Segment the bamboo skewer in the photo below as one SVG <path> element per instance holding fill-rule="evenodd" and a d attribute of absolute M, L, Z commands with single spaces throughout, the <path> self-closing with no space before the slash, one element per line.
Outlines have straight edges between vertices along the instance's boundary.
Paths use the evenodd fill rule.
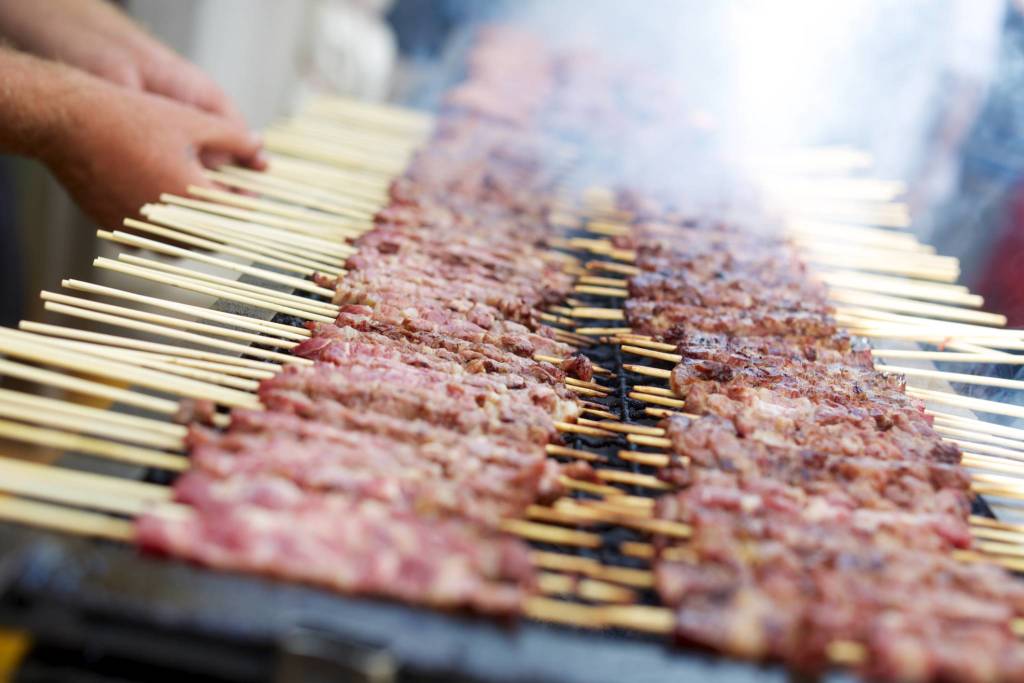
<path fill-rule="evenodd" d="M 86 292 L 139 303 L 162 309 L 184 314 L 203 320 L 218 322 L 234 327 L 299 342 L 309 338 L 312 334 L 304 328 L 251 318 L 249 317 L 176 302 L 152 296 L 142 295 L 127 291 L 66 278 L 60 284 L 66 289 Z"/>
<path fill-rule="evenodd" d="M 121 424 L 117 424 L 98 420 L 91 416 L 82 416 L 63 411 L 40 410 L 39 406 L 35 406 L 19 401 L 10 401 L 5 398 L 0 398 L 0 418 L 25 422 L 40 426 L 107 439 L 111 441 L 122 442 L 159 449 L 180 450 L 183 444 L 183 439 Z"/>
<path fill-rule="evenodd" d="M 979 375 L 917 368 L 912 367 L 883 365 L 877 369 L 883 372 L 893 372 L 905 375 L 909 377 L 916 377 L 940 379 L 952 383 L 959 383 L 998 387 L 1008 389 L 1020 390 L 1024 389 L 1024 381 Z"/>
<path fill-rule="evenodd" d="M 197 186 L 189 186 L 187 190 L 189 195 L 200 199 L 219 203 L 228 207 L 263 213 L 285 219 L 302 222 L 306 227 L 302 232 L 324 236 L 332 235 L 343 236 L 352 236 L 353 232 L 361 233 L 372 228 L 372 224 L 369 220 L 348 218 L 302 208 L 290 204 L 263 199 L 259 199 L 221 190 Z"/>
<path fill-rule="evenodd" d="M 15 331 L 0 329 L 0 351 L 22 359 L 75 371 L 86 371 L 91 375 L 122 381 L 132 382 L 141 386 L 195 399 L 205 399 L 233 407 L 258 408 L 260 403 L 250 394 L 161 372 L 71 351 L 44 342 L 46 338 Z"/>
<path fill-rule="evenodd" d="M 206 333 L 231 339 L 287 349 L 297 346 L 298 342 L 286 340 L 224 327 L 200 323 L 164 315 L 149 313 L 130 308 L 102 303 L 86 299 L 44 291 L 39 294 L 44 301 L 74 306 L 125 317 L 184 330 Z"/>
<path fill-rule="evenodd" d="M 307 359 L 279 352 L 256 348 L 248 345 L 176 329 L 169 327 L 75 307 L 47 301 L 45 308 L 54 312 L 152 334 L 222 350 L 293 365 L 310 365 L 314 363 Z"/>
<path fill-rule="evenodd" d="M 256 192 L 270 198 L 319 210 L 327 214 L 362 220 L 371 220 L 374 212 L 372 209 L 360 209 L 342 205 L 334 201 L 326 201 L 306 192 L 299 192 L 283 188 L 262 182 L 256 182 L 231 174 L 208 170 L 204 172 L 206 178 L 226 186 L 242 190 Z"/>
<path fill-rule="evenodd" d="M 269 152 L 266 172 L 272 175 L 302 182 L 329 189 L 343 188 L 365 198 L 385 200 L 388 195 L 390 181 L 340 167 Z"/>
<path fill-rule="evenodd" d="M 261 268 L 240 264 L 199 252 L 118 231 L 112 233 L 105 231 L 97 231 L 101 238 L 175 257 L 197 261 L 242 274 L 250 275 L 261 279 L 330 298 L 334 295 L 333 291 L 319 286 L 303 278 L 278 273 Z M 224 247 L 218 247 L 216 243 L 208 240 L 190 239 L 185 243 L 199 242 L 201 247 L 241 256 L 261 262 L 269 262 L 278 268 L 286 265 L 276 259 L 270 259 L 250 251 Z M 189 236 L 181 232 L 170 230 L 132 219 L 124 219 L 125 226 L 165 236 L 171 239 L 184 241 Z M 312 269 L 301 269 L 307 274 L 313 274 Z"/>
<path fill-rule="evenodd" d="M 0 501 L 0 519 L 10 522 L 18 523 L 60 532 L 123 542 L 130 541 L 134 535 L 133 525 L 125 520 L 117 519 L 102 514 L 70 510 L 66 507 L 7 497 L 2 497 Z"/>
<path fill-rule="evenodd" d="M 994 445 L 1003 446 L 1011 449 L 1024 451 L 1024 441 L 1015 439 L 1004 438 L 977 431 L 955 427 L 947 426 L 941 421 L 936 419 L 934 429 L 939 433 L 945 436 L 960 438 L 973 443 L 984 443 Z"/>
<path fill-rule="evenodd" d="M 150 418 L 126 414 L 104 409 L 83 405 L 65 400 L 44 397 L 0 388 L 0 401 L 6 404 L 20 406 L 37 411 L 70 415 L 96 422 L 102 422 L 113 426 L 130 428 L 134 430 L 167 437 L 169 441 L 173 439 L 180 445 L 188 430 L 185 426 Z"/>
<path fill-rule="evenodd" d="M 356 153 L 344 145 L 327 143 L 323 140 L 302 135 L 289 131 L 269 130 L 264 133 L 264 145 L 268 151 L 296 156 L 307 159 L 354 169 L 383 178 L 395 177 L 404 170 L 401 164 L 377 159 L 373 155 Z"/>
<path fill-rule="evenodd" d="M 63 389 L 101 398 L 165 415 L 173 415 L 178 412 L 179 407 L 176 402 L 123 389 L 113 386 L 15 362 L 0 358 L 0 376 L 7 376 L 44 385 Z"/>
<path fill-rule="evenodd" d="M 273 302 L 279 302 L 284 306 L 325 316 L 335 316 L 339 310 L 337 305 L 265 286 L 238 281 L 197 270 L 174 265 L 157 260 L 150 260 L 122 252 L 118 257 L 119 261 L 150 270 L 160 271 L 162 277 L 168 277 L 164 273 L 204 285 L 209 285 L 225 291 L 238 291 L 254 297 Z"/>
<path fill-rule="evenodd" d="M 1014 417 L 1024 417 L 1024 407 L 1020 406 L 936 391 L 908 387 L 907 393 L 926 401 L 944 405 L 962 407 L 977 412 L 989 413 Z"/>
<path fill-rule="evenodd" d="M 188 467 L 188 459 L 181 456 L 136 446 L 132 446 L 87 436 L 46 428 L 39 428 L 0 419 L 0 437 L 47 447 L 57 448 L 69 452 L 76 452 L 130 464 L 173 471 L 182 471 Z"/>
<path fill-rule="evenodd" d="M 957 363 L 985 363 L 1019 365 L 1024 364 L 1024 355 L 1017 355 L 995 352 L 989 353 L 907 350 L 899 349 L 876 349 L 871 350 L 872 357 L 887 359 L 914 360 L 922 360 Z"/>
<path fill-rule="evenodd" d="M 335 318 L 329 316 L 295 308 L 290 303 L 266 298 L 262 295 L 250 293 L 244 290 L 228 288 L 143 267 L 120 261 L 99 257 L 93 261 L 97 267 L 118 272 L 154 282 L 171 285 L 178 288 L 227 300 L 274 312 L 293 316 L 302 319 L 316 322 L 333 323 Z"/>
<path fill-rule="evenodd" d="M 140 210 L 151 224 L 179 232 L 191 234 L 228 247 L 260 254 L 260 262 L 273 267 L 308 276 L 321 273 L 337 277 L 344 273 L 343 258 L 320 253 L 314 258 L 299 253 L 299 247 L 265 238 L 258 228 L 245 233 L 223 229 L 211 216 L 182 215 L 184 208 L 147 205 Z M 225 253 L 231 253 L 218 247 L 209 250 Z"/>
<path fill-rule="evenodd" d="M 381 209 L 387 200 L 386 196 L 373 199 L 368 199 L 363 196 L 312 186 L 263 172 L 259 172 L 244 168 L 228 165 L 217 169 L 218 177 L 230 176 L 250 183 L 255 187 L 260 187 L 259 192 L 264 192 L 264 188 L 280 191 L 298 197 L 304 197 L 343 209 L 347 209 L 371 216 Z"/>
<path fill-rule="evenodd" d="M 262 226 L 279 230 L 287 234 L 291 234 L 301 238 L 311 238 L 326 242 L 355 238 L 364 233 L 367 228 L 342 225 L 326 225 L 303 218 L 286 216 L 266 211 L 261 208 L 248 208 L 224 203 L 220 201 L 210 201 L 164 193 L 160 197 L 160 201 L 173 206 L 201 212 L 206 215 L 217 216 L 249 225 Z"/>
<path fill-rule="evenodd" d="M 165 221 L 168 227 L 176 227 L 170 224 L 171 220 L 183 230 L 194 231 L 201 236 L 211 232 L 221 241 L 245 245 L 248 238 L 268 249 L 285 254 L 298 263 L 310 265 L 316 268 L 332 268 L 339 269 L 344 265 L 344 260 L 356 252 L 356 248 L 345 242 L 335 239 L 326 239 L 253 222 L 249 222 L 178 204 L 146 204 L 140 212 L 156 224 Z"/>
<path fill-rule="evenodd" d="M 200 361 L 216 363 L 220 366 L 236 366 L 241 369 L 264 371 L 271 370 L 275 373 L 280 370 L 280 366 L 264 361 L 253 360 L 180 346 L 147 341 L 67 327 L 24 321 L 22 324 L 39 334 L 92 343 L 97 345 L 122 348 L 134 351 L 169 357 L 168 362 Z M 219 368 L 218 371 L 225 372 Z"/>
<path fill-rule="evenodd" d="M 255 391 L 258 387 L 258 382 L 218 372 L 166 362 L 146 355 L 141 352 L 127 352 L 122 348 L 52 337 L 47 337 L 47 343 L 70 350 L 93 355 L 141 367 L 148 368 L 208 383 L 221 385 L 249 392 Z M 45 335 L 48 331 L 46 325 L 22 321 L 19 325 L 19 329 L 32 333 Z"/>

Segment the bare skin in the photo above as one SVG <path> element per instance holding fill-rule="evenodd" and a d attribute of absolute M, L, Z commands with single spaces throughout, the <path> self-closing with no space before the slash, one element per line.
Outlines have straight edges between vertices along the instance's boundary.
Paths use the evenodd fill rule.
<path fill-rule="evenodd" d="M 218 85 L 203 72 L 152 37 L 115 6 L 103 0 L 0 0 L 0 31 L 16 48 L 46 59 L 64 63 L 121 86 L 163 96 L 211 113 L 242 121 L 242 117 Z"/>
<path fill-rule="evenodd" d="M 209 77 L 144 32 L 117 9 L 102 0 L 0 0 L 0 34 L 18 47 L 37 56 L 0 48 L 0 151 L 36 158 L 48 166 L 81 207 L 101 226 L 115 227 L 162 192 L 182 192 L 189 185 L 211 185 L 202 175 L 202 168 L 231 161 L 258 168 L 263 166 L 258 137 L 250 133 L 236 108 Z"/>

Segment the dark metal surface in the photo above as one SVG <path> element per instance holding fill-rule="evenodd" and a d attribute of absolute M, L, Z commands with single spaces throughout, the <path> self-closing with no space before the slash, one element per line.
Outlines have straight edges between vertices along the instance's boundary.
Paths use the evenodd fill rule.
<path fill-rule="evenodd" d="M 430 611 L 388 602 L 344 597 L 297 585 L 206 570 L 174 561 L 140 556 L 132 547 L 41 533 L 0 525 L 0 545 L 7 549 L 0 571 L 5 580 L 0 597 L 0 622 L 30 628 L 45 645 L 92 653 L 95 658 L 129 659 L 187 674 L 198 674 L 226 681 L 280 681 L 281 663 L 293 660 L 296 633 L 320 634 L 321 642 L 344 641 L 356 656 L 337 665 L 338 677 L 299 680 L 354 680 L 342 671 L 369 658 L 376 672 L 395 665 L 399 680 L 550 681 L 589 683 L 636 681 L 723 680 L 727 681 L 786 680 L 781 669 L 758 667 L 714 657 L 672 650 L 660 641 L 621 634 L 599 634 L 527 622 L 502 624 L 487 619 Z"/>

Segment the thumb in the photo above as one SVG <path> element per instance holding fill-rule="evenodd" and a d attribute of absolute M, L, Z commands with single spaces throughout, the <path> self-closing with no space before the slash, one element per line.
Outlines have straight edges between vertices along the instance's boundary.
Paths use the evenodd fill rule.
<path fill-rule="evenodd" d="M 210 158 L 232 157 L 241 163 L 261 169 L 264 164 L 262 157 L 262 138 L 241 123 L 220 116 L 200 115 L 203 120 L 203 127 L 198 136 L 197 143 L 201 157 Z"/>

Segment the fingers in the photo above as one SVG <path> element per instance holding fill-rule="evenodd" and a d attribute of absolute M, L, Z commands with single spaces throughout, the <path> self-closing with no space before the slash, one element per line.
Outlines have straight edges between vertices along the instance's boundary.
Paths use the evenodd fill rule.
<path fill-rule="evenodd" d="M 202 120 L 202 129 L 198 131 L 196 138 L 197 148 L 201 159 L 206 163 L 233 159 L 245 165 L 260 169 L 266 165 L 262 153 L 262 141 L 259 135 L 249 130 L 245 126 L 224 118 L 211 115 L 199 115 Z"/>

